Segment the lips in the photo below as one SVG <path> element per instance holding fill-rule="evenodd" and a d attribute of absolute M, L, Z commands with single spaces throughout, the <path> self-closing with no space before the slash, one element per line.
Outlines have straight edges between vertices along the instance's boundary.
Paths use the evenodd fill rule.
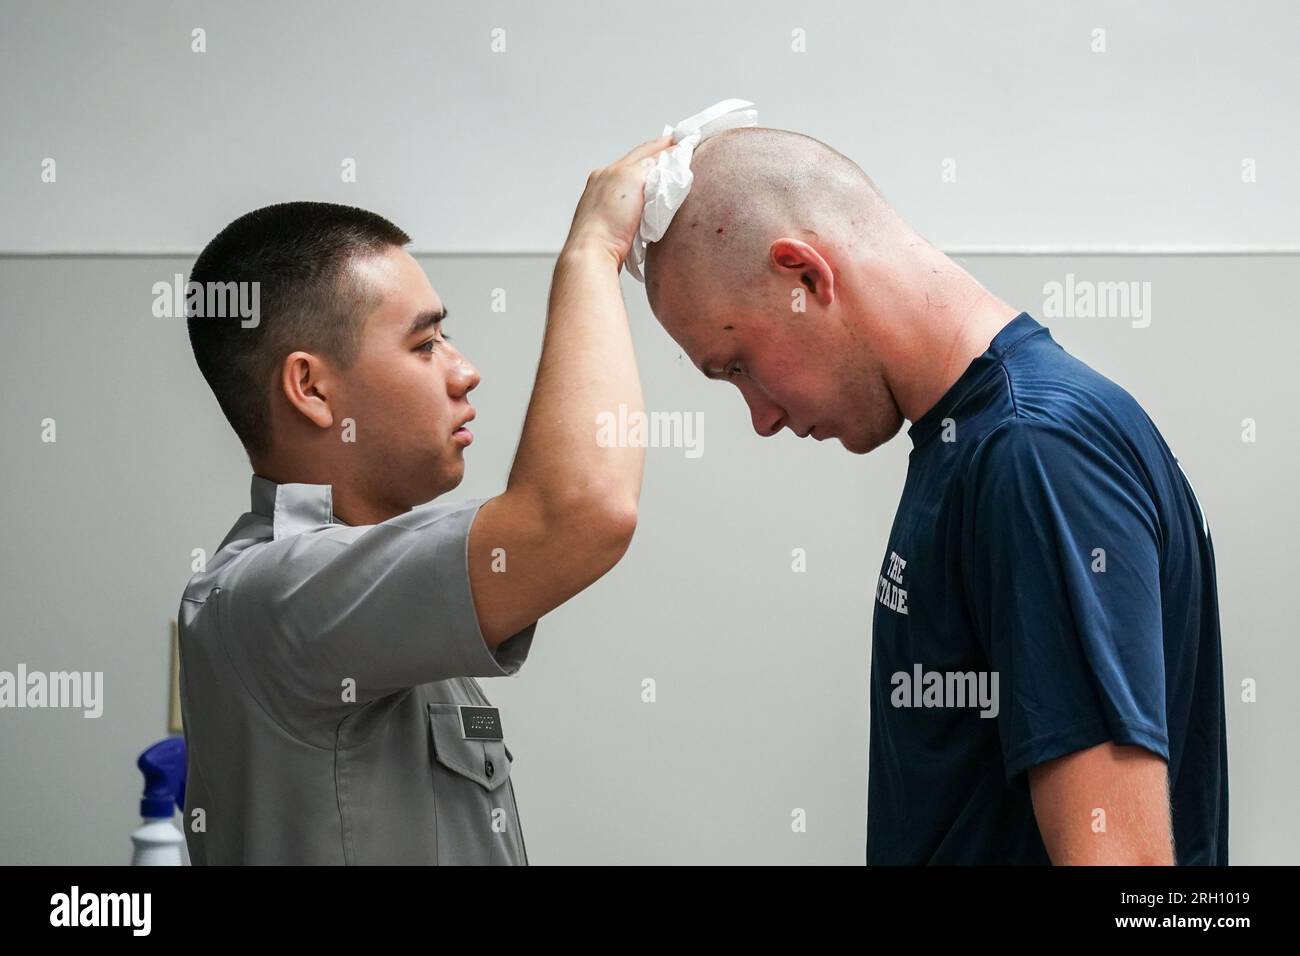
<path fill-rule="evenodd" d="M 460 424 L 453 430 L 452 437 L 454 441 L 466 447 L 473 442 L 474 438 L 473 433 L 465 426 L 476 417 L 475 413 L 472 409 L 468 416 L 462 420 Z"/>
<path fill-rule="evenodd" d="M 473 421 L 476 417 L 476 412 L 471 411 L 468 416 L 461 421 L 453 431 L 453 433 L 462 429 L 471 421 Z"/>

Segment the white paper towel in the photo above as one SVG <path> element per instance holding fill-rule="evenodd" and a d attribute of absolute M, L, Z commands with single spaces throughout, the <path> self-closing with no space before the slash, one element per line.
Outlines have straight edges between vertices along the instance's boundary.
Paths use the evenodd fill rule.
<path fill-rule="evenodd" d="M 628 272 L 639 281 L 645 282 L 643 273 L 647 244 L 662 239 L 674 216 L 685 200 L 694 181 L 690 165 L 694 150 L 705 139 L 729 129 L 757 126 L 757 113 L 752 102 L 730 98 L 664 129 L 662 135 L 672 134 L 674 145 L 660 153 L 654 166 L 647 175 L 645 187 L 645 203 L 639 229 L 626 262 Z"/>

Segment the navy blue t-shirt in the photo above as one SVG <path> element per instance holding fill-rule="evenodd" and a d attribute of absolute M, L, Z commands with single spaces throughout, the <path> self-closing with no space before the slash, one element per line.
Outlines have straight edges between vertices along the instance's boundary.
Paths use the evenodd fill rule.
<path fill-rule="evenodd" d="M 988 349 L 908 432 L 913 444 L 904 488 L 876 589 L 871 666 L 871 714 L 866 858 L 869 864 L 1048 864 L 1030 798 L 1026 771 L 1034 765 L 1108 741 L 1147 748 L 1168 761 L 1176 862 L 1227 865 L 1228 800 L 1225 707 L 1214 558 L 1208 528 L 1189 481 L 1152 421 L 1129 394 L 1063 350 L 1031 316 L 1022 312 L 999 332 Z"/>

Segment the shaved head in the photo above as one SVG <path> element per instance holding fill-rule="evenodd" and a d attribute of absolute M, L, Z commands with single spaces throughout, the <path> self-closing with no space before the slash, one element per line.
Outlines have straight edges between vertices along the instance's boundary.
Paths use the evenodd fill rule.
<path fill-rule="evenodd" d="M 929 408 L 1015 312 L 903 221 L 857 164 L 819 140 L 789 131 L 739 127 L 704 141 L 692 156 L 693 185 L 662 239 L 647 248 L 645 271 L 647 298 L 657 321 L 704 376 L 732 384 L 746 403 L 755 433 L 766 438 L 788 430 L 799 438 L 838 439 L 848 451 L 864 454 L 895 436 L 905 419 L 905 404 L 914 416 Z"/>
<path fill-rule="evenodd" d="M 851 451 L 863 453 L 893 437 L 903 420 L 887 382 L 862 302 L 888 312 L 888 270 L 918 238 L 880 195 L 870 178 L 853 161 L 816 139 L 789 131 L 740 127 L 704 141 L 692 156 L 693 185 L 662 240 L 648 245 L 645 274 L 649 304 L 659 322 L 706 377 L 732 382 L 746 399 L 755 432 L 766 437 L 787 428 L 799 437 L 838 438 Z"/>
<path fill-rule="evenodd" d="M 763 128 L 742 128 L 725 132 L 702 143 L 694 153 L 691 166 L 695 181 L 662 240 L 648 246 L 646 267 L 647 293 L 652 309 L 665 284 L 723 284 L 734 292 L 751 288 L 749 284 L 767 269 L 768 248 L 774 237 L 789 236 L 847 252 L 874 241 L 902 223 L 867 175 L 855 162 L 818 140 L 795 132 Z"/>

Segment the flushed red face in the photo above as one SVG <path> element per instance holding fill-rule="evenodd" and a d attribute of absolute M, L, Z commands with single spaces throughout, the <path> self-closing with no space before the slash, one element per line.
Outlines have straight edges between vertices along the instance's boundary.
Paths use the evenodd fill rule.
<path fill-rule="evenodd" d="M 442 326 L 447 311 L 419 264 L 406 251 L 392 246 L 383 253 L 352 263 L 358 277 L 379 296 L 379 305 L 364 319 L 361 348 L 355 361 L 340 374 L 339 412 L 356 421 L 356 444 L 365 478 L 375 495 L 403 509 L 424 503 L 456 487 L 464 477 L 465 451 L 474 438 L 465 425 L 476 416 L 468 394 L 479 384 L 480 374 L 451 343 Z"/>
<path fill-rule="evenodd" d="M 895 436 L 903 421 L 869 345 L 848 319 L 838 298 L 826 304 L 802 286 L 799 274 L 773 270 L 764 290 L 705 290 L 681 276 L 660 276 L 651 295 L 651 307 L 662 326 L 707 377 L 733 383 L 748 406 L 755 433 L 766 438 L 787 428 L 800 438 L 838 438 L 846 449 L 862 455 Z"/>

